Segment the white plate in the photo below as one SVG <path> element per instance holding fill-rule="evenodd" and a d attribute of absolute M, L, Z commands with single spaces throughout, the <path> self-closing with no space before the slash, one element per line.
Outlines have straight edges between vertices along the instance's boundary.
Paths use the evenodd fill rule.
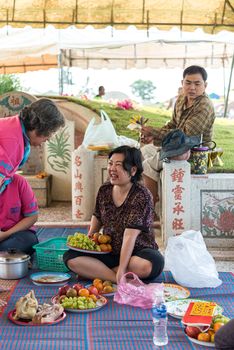
<path fill-rule="evenodd" d="M 65 308 L 63 309 L 69 312 L 76 313 L 84 313 L 93 312 L 99 310 L 104 307 L 107 304 L 108 300 L 103 296 L 100 297 L 100 298 L 102 301 L 102 305 L 98 306 L 94 307 L 96 308 L 86 309 L 79 309 Z M 52 303 L 58 303 L 58 297 L 57 295 L 51 298 Z"/>
<path fill-rule="evenodd" d="M 173 301 L 180 299 L 184 299 L 189 298 L 190 295 L 190 291 L 186 288 L 176 284 L 164 283 L 164 294 L 166 302 Z"/>
<path fill-rule="evenodd" d="M 167 313 L 171 316 L 178 319 L 182 319 L 187 309 L 190 302 L 197 301 L 206 301 L 207 303 L 207 300 L 195 299 L 183 299 L 179 300 L 167 302 L 166 303 L 167 309 Z M 223 312 L 223 308 L 219 305 L 217 305 L 214 312 L 214 315 L 219 314 Z"/>
<path fill-rule="evenodd" d="M 200 341 L 194 338 L 190 337 L 185 333 L 186 337 L 192 342 L 196 344 L 208 347 L 213 347 L 214 349 L 215 345 L 215 344 L 211 342 L 206 342 Z"/>
<path fill-rule="evenodd" d="M 109 293 L 105 293 L 99 292 L 100 295 L 107 297 L 114 296 L 114 295 L 117 290 L 117 285 L 115 284 L 112 285 L 114 289 L 114 291 Z M 92 286 L 92 284 L 88 284 L 84 286 L 86 287 L 84 288 L 90 288 L 88 287 Z"/>
<path fill-rule="evenodd" d="M 30 278 L 33 283 L 38 286 L 61 286 L 65 284 L 70 280 L 71 276 L 71 275 L 67 273 L 55 272 L 38 272 L 30 275 Z"/>
<path fill-rule="evenodd" d="M 79 248 L 74 247 L 67 244 L 67 246 L 69 249 L 81 252 L 95 254 L 107 254 L 111 253 L 109 252 L 110 251 L 106 252 L 91 250 L 87 250 Z"/>

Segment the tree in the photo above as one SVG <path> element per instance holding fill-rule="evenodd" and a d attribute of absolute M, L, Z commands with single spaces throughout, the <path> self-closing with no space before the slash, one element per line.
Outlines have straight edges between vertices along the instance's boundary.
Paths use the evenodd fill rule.
<path fill-rule="evenodd" d="M 0 75 L 0 95 L 4 94 L 5 93 L 13 91 L 20 90 L 22 89 L 19 78 L 12 74 L 8 75 L 7 74 L 5 75 Z"/>
<path fill-rule="evenodd" d="M 142 100 L 151 100 L 154 96 L 154 94 L 153 93 L 156 88 L 150 80 L 142 80 L 140 79 L 136 81 L 131 85 L 130 86 L 134 95 L 141 97 Z"/>

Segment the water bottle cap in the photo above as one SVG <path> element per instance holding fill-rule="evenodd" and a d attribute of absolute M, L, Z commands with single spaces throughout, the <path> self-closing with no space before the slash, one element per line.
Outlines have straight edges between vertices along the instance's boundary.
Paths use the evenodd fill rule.
<path fill-rule="evenodd" d="M 167 312 L 166 305 L 164 304 L 159 304 L 161 305 L 156 305 L 158 306 L 153 307 L 152 312 L 153 316 L 156 317 L 160 317 L 165 318 L 167 316 Z"/>

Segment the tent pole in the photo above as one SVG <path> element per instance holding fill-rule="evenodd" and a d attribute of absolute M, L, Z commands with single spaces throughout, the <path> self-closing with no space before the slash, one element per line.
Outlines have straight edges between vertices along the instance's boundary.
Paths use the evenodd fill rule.
<path fill-rule="evenodd" d="M 225 71 L 225 64 L 223 59 L 223 90 L 224 102 L 226 99 L 226 86 Z"/>
<path fill-rule="evenodd" d="M 59 70 L 59 95 L 62 95 L 63 93 L 63 72 L 62 57 L 62 50 L 60 50 L 58 58 L 59 68 L 58 66 Z"/>
<path fill-rule="evenodd" d="M 234 52 L 233 54 L 231 66 L 231 68 L 229 80 L 227 93 L 225 102 L 224 117 L 225 119 L 226 117 L 228 106 L 228 102 L 230 90 L 231 86 L 232 76 L 234 64 Z"/>

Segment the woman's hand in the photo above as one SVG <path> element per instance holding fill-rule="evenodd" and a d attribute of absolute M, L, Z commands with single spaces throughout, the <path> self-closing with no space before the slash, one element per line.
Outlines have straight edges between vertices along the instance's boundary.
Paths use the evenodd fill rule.
<path fill-rule="evenodd" d="M 87 235 L 91 240 L 92 238 L 94 233 L 89 231 Z"/>
<path fill-rule="evenodd" d="M 126 272 L 126 270 L 124 269 L 118 268 L 116 275 L 116 283 L 119 284 L 122 277 Z"/>

